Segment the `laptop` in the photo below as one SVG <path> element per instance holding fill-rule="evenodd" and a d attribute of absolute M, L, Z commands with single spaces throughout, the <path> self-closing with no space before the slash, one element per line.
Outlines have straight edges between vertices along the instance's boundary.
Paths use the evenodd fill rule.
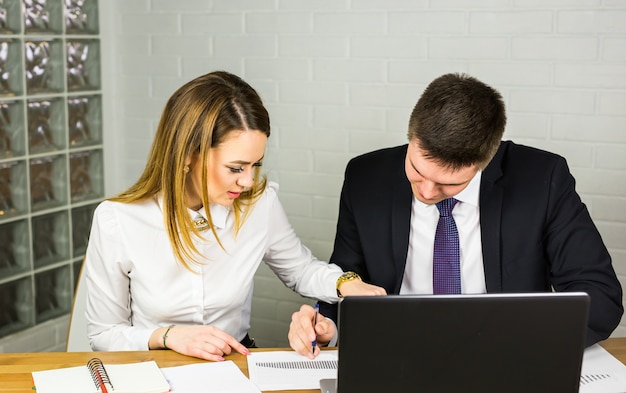
<path fill-rule="evenodd" d="M 583 292 L 459 295 L 394 295 L 379 297 L 346 297 L 339 306 L 338 378 L 320 380 L 322 393 L 346 393 L 419 392 L 542 393 L 578 392 L 586 334 L 589 304 L 589 296 Z"/>

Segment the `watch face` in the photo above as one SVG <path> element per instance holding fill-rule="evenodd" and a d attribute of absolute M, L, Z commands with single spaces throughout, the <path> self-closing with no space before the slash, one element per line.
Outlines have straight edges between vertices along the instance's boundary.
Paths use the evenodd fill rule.
<path fill-rule="evenodd" d="M 357 273 L 353 272 L 345 272 L 338 278 L 337 283 L 337 288 L 339 288 L 339 286 L 345 282 L 350 281 L 356 279 L 360 279 L 360 277 Z"/>
<path fill-rule="evenodd" d="M 337 295 L 340 299 L 341 298 L 343 297 L 340 291 L 340 288 L 343 283 L 357 279 L 360 279 L 360 277 L 357 273 L 353 272 L 345 272 L 338 278 L 336 283 Z"/>

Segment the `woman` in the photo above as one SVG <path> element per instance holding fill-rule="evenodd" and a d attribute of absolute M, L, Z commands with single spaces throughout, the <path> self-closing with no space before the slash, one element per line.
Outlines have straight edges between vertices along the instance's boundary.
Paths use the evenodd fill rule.
<path fill-rule="evenodd" d="M 296 236 L 277 197 L 277 187 L 260 174 L 266 143 L 270 133 L 269 115 L 256 91 L 240 78 L 227 72 L 213 72 L 190 81 L 175 92 L 165 106 L 144 172 L 136 183 L 124 192 L 101 203 L 95 211 L 85 262 L 86 267 L 88 336 L 94 350 L 139 350 L 168 348 L 187 355 L 218 361 L 233 350 L 245 354 L 254 343 L 248 336 L 254 273 L 262 259 L 273 270 L 285 285 L 303 295 L 332 303 L 338 300 L 335 283 L 342 272 L 337 266 L 317 260 Z M 379 294 L 379 288 L 355 280 L 342 286 L 342 295 Z"/>

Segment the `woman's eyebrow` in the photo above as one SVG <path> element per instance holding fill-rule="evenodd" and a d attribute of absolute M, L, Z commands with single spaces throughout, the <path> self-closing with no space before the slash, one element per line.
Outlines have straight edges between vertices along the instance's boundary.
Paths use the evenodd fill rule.
<path fill-rule="evenodd" d="M 247 165 L 251 164 L 251 162 L 240 160 L 237 160 L 229 162 L 231 164 Z M 262 156 L 259 160 L 255 161 L 255 163 L 258 162 L 262 161 L 264 158 L 264 156 Z"/>

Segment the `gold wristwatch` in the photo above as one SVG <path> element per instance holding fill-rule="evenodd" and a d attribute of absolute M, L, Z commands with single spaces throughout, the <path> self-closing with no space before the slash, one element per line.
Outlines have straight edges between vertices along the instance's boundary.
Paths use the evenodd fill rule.
<path fill-rule="evenodd" d="M 357 279 L 361 280 L 361 278 L 358 274 L 354 272 L 348 271 L 349 272 L 345 272 L 337 279 L 336 284 L 337 295 L 339 298 L 343 298 L 343 296 L 340 291 L 340 288 L 344 283 Z"/>

